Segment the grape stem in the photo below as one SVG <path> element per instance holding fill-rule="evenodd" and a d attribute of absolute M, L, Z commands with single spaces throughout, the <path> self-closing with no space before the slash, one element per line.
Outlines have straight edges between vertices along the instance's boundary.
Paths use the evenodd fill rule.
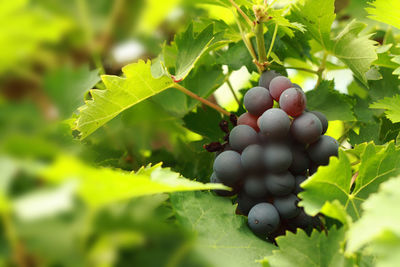
<path fill-rule="evenodd" d="M 197 100 L 206 105 L 216 110 L 224 115 L 229 116 L 230 116 L 230 113 L 221 107 L 199 96 L 189 90 L 177 83 L 174 83 L 174 84 L 172 87 L 184 93 L 190 97 Z"/>
<path fill-rule="evenodd" d="M 254 24 L 250 19 L 240 8 L 234 1 L 235 0 L 229 0 L 231 3 L 241 15 L 243 17 L 250 27 L 253 27 Z"/>
<path fill-rule="evenodd" d="M 258 55 L 259 62 L 262 63 L 267 62 L 267 56 L 265 48 L 264 34 L 264 30 L 263 23 L 258 21 L 254 29 L 255 33 L 257 45 Z"/>

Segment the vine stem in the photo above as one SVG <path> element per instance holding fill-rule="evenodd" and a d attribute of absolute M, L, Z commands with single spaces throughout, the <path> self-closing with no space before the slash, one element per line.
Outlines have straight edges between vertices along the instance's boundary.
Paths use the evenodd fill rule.
<path fill-rule="evenodd" d="M 278 27 L 278 24 L 275 24 L 275 26 L 274 30 L 273 35 L 269 49 L 266 57 L 267 59 L 268 60 L 272 51 L 272 49 L 274 45 L 276 39 Z"/>
<path fill-rule="evenodd" d="M 262 67 L 261 69 L 258 63 L 257 65 L 258 61 L 257 56 L 254 49 L 250 39 L 244 32 L 242 27 L 235 14 L 234 13 L 235 21 L 237 24 L 243 41 L 252 58 L 253 58 L 253 62 L 254 62 L 260 74 L 261 72 L 262 74 Z"/>
<path fill-rule="evenodd" d="M 235 100 L 238 104 L 240 107 L 240 102 L 236 94 L 230 81 L 229 80 L 229 75 L 228 78 L 227 77 L 226 82 Z"/>
<path fill-rule="evenodd" d="M 263 64 L 265 62 L 267 62 L 267 56 L 265 48 L 265 44 L 263 32 L 263 23 L 257 23 L 255 27 L 255 33 L 257 45 L 258 52 L 258 56 L 259 62 Z"/>
<path fill-rule="evenodd" d="M 319 72 L 314 70 L 305 68 L 297 67 L 284 67 L 287 69 L 292 69 L 302 71 L 308 72 L 318 75 L 319 73 Z"/>
<path fill-rule="evenodd" d="M 229 0 L 230 2 L 236 9 L 246 21 L 249 25 L 251 27 L 253 27 L 253 23 L 250 19 L 240 8 L 234 1 L 235 0 Z"/>
<path fill-rule="evenodd" d="M 199 96 L 189 90 L 177 83 L 175 83 L 172 87 L 199 101 L 204 104 L 210 107 L 227 116 L 230 116 L 230 113 L 221 107 Z"/>

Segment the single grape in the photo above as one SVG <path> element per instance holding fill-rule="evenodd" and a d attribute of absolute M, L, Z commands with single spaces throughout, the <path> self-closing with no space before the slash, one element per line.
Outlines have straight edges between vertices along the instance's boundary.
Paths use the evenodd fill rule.
<path fill-rule="evenodd" d="M 266 237 L 275 231 L 279 227 L 280 221 L 279 214 L 275 207 L 271 204 L 267 203 L 259 203 L 252 208 L 249 213 L 248 218 L 248 224 L 250 228 L 257 236 Z"/>
<path fill-rule="evenodd" d="M 299 142 L 309 144 L 317 141 L 320 136 L 322 132 L 322 126 L 320 121 L 317 116 L 309 112 L 306 112 L 293 120 L 290 131 L 293 137 Z"/>
<path fill-rule="evenodd" d="M 244 187 L 244 192 L 249 196 L 253 198 L 265 198 L 268 196 L 268 192 L 266 188 L 264 180 L 260 177 L 254 176 L 250 176 L 245 180 Z"/>
<path fill-rule="evenodd" d="M 245 113 L 243 113 L 238 119 L 237 124 L 240 125 L 247 125 L 251 127 L 258 132 L 260 131 L 260 130 L 257 124 L 258 117 L 251 114 L 247 112 Z"/>
<path fill-rule="evenodd" d="M 302 90 L 301 86 L 296 83 L 292 83 L 292 84 L 294 88 L 298 88 L 298 89 Z"/>
<path fill-rule="evenodd" d="M 290 225 L 295 227 L 296 228 L 298 227 L 304 229 L 308 228 L 313 226 L 315 219 L 304 212 L 304 210 L 301 210 L 299 214 L 295 217 L 291 219 L 289 223 Z"/>
<path fill-rule="evenodd" d="M 318 117 L 321 122 L 322 128 L 322 134 L 325 134 L 328 128 L 328 121 L 325 115 L 322 113 L 318 111 L 311 111 L 311 113 L 312 113 Z"/>
<path fill-rule="evenodd" d="M 221 196 L 226 197 L 235 195 L 237 193 L 236 190 L 229 191 L 223 190 L 211 190 L 214 192 L 218 195 Z M 210 178 L 210 183 L 223 183 L 219 179 L 214 172 L 213 172 Z"/>
<path fill-rule="evenodd" d="M 283 76 L 278 76 L 280 77 L 275 77 L 275 78 L 271 80 L 269 88 L 270 93 L 273 98 L 277 101 L 281 100 L 280 99 L 281 94 L 287 89 L 293 87 L 293 86 L 290 80 L 287 78 Z"/>
<path fill-rule="evenodd" d="M 268 192 L 275 196 L 283 196 L 287 195 L 293 191 L 295 187 L 295 179 L 293 175 L 289 172 L 285 172 L 277 174 L 273 174 L 271 173 L 266 175 L 265 180 L 266 185 Z"/>
<path fill-rule="evenodd" d="M 241 155 L 241 159 L 242 165 L 246 170 L 251 171 L 255 171 L 262 170 L 263 168 L 263 158 L 264 150 L 261 146 L 257 144 L 253 144 L 246 147 L 243 151 Z"/>
<path fill-rule="evenodd" d="M 295 88 L 289 88 L 282 93 L 279 100 L 280 108 L 284 110 L 287 114 L 293 117 L 296 117 L 302 114 L 306 106 L 306 97 L 304 93 L 301 89 Z"/>
<path fill-rule="evenodd" d="M 239 152 L 240 152 L 249 145 L 254 144 L 258 142 L 258 135 L 256 131 L 254 129 L 247 125 L 236 125 L 231 131 L 229 137 L 229 143 L 233 149 Z"/>
<path fill-rule="evenodd" d="M 255 116 L 259 116 L 263 114 L 266 110 L 272 108 L 273 104 L 273 100 L 269 92 L 266 88 L 262 87 L 254 87 L 247 92 L 244 97 L 244 105 L 248 112 Z"/>
<path fill-rule="evenodd" d="M 329 136 L 325 135 L 324 135 L 320 137 L 318 141 L 310 145 L 307 151 L 310 158 L 313 162 L 319 165 L 328 165 L 330 156 L 338 156 L 338 152 L 339 144 L 335 139 Z"/>
<path fill-rule="evenodd" d="M 290 219 L 295 217 L 300 214 L 301 209 L 296 205 L 299 201 L 299 199 L 294 194 L 290 194 L 282 197 L 278 197 L 274 198 L 273 204 L 277 210 L 280 215 L 282 219 Z"/>
<path fill-rule="evenodd" d="M 237 208 L 240 213 L 246 216 L 247 216 L 252 207 L 253 207 L 257 204 L 263 202 L 267 201 L 266 200 L 262 198 L 253 198 L 247 195 L 243 192 L 240 192 L 238 195 L 237 200 L 238 205 Z"/>
<path fill-rule="evenodd" d="M 293 174 L 302 174 L 306 173 L 307 169 L 309 168 L 310 162 L 310 161 L 307 154 L 304 150 L 294 148 L 293 150 L 292 148 L 292 162 L 289 168 L 289 169 L 292 173 Z"/>
<path fill-rule="evenodd" d="M 319 165 L 315 164 L 316 163 L 311 162 L 309 169 L 309 175 L 311 176 L 317 172 Z"/>
<path fill-rule="evenodd" d="M 276 108 L 271 108 L 263 113 L 258 120 L 258 125 L 261 131 L 266 137 L 275 138 L 281 138 L 287 136 L 290 129 L 290 120 L 288 116 L 282 109 Z"/>
<path fill-rule="evenodd" d="M 269 89 L 269 86 L 272 79 L 276 77 L 281 76 L 279 73 L 273 70 L 269 70 L 271 71 L 266 71 L 261 74 L 259 81 L 259 86 L 263 87 L 267 89 Z"/>
<path fill-rule="evenodd" d="M 214 171 L 217 176 L 222 183 L 228 186 L 234 186 L 241 178 L 243 174 L 243 168 L 241 164 L 241 159 L 240 154 L 235 151 L 228 150 L 230 151 L 225 151 L 218 155 L 215 160 L 213 166 Z"/>
<path fill-rule="evenodd" d="M 287 171 L 292 162 L 292 153 L 288 147 L 286 145 L 278 143 L 273 143 L 268 145 L 267 145 L 264 150 L 264 155 L 263 159 L 264 161 L 264 165 L 268 171 L 275 173 L 279 173 L 285 171 Z"/>
<path fill-rule="evenodd" d="M 303 175 L 299 175 L 295 176 L 295 188 L 294 193 L 297 194 L 303 191 L 303 189 L 300 185 L 306 180 L 307 180 L 307 177 Z"/>

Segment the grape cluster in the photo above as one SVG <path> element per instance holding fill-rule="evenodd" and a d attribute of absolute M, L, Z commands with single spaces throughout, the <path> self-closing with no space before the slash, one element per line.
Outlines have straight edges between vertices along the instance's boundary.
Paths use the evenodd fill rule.
<path fill-rule="evenodd" d="M 320 112 L 306 110 L 306 97 L 300 86 L 294 84 L 287 78 L 273 71 L 267 71 L 261 75 L 258 86 L 250 89 L 244 96 L 244 105 L 247 111 L 238 118 L 236 126 L 230 131 L 227 144 L 218 152 L 213 165 L 213 173 L 210 179 L 212 183 L 222 183 L 233 188 L 232 192 L 219 190 L 214 191 L 219 195 L 232 197 L 237 194 L 238 213 L 248 216 L 248 225 L 255 234 L 263 238 L 272 238 L 287 230 L 293 230 L 297 228 L 308 228 L 316 226 L 318 219 L 309 216 L 297 205 L 299 201 L 297 194 L 302 191 L 300 184 L 316 171 L 319 166 L 328 164 L 330 156 L 338 156 L 338 142 L 333 138 L 323 134 L 327 131 L 328 123 L 326 117 Z"/>

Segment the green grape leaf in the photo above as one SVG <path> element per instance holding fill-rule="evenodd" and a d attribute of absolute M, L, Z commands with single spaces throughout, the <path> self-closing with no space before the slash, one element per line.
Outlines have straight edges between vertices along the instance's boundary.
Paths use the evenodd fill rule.
<path fill-rule="evenodd" d="M 126 77 L 122 78 L 117 76 L 105 75 L 101 77 L 107 89 L 103 90 L 94 89 L 90 91 L 92 99 L 86 101 L 85 105 L 79 109 L 80 113 L 76 121 L 76 130 L 78 130 L 82 139 L 93 133 L 97 129 L 115 117 L 123 111 L 153 95 L 159 93 L 173 85 L 173 80 L 166 76 L 156 79 L 151 75 L 151 61 L 146 62 L 142 61 L 125 66 L 122 70 Z"/>
<path fill-rule="evenodd" d="M 221 116 L 218 112 L 213 109 L 208 108 L 204 109 L 199 107 L 196 112 L 192 112 L 186 115 L 183 119 L 185 127 L 192 131 L 201 135 L 211 141 L 216 141 L 220 139 L 224 135 L 220 128 L 219 129 L 219 124 L 222 120 Z"/>
<path fill-rule="evenodd" d="M 313 0 L 307 0 L 302 4 L 298 4 L 294 6 L 292 10 L 292 14 L 296 20 L 306 27 L 308 32 L 325 50 L 329 51 L 331 47 L 331 37 L 330 39 L 331 26 L 336 16 L 334 12 L 334 0 L 317 1 Z"/>
<path fill-rule="evenodd" d="M 359 218 L 361 213 L 360 205 L 368 198 L 370 194 L 377 192 L 379 184 L 400 173 L 400 148 L 395 148 L 394 141 L 384 146 L 377 146 L 371 143 L 364 146 L 360 157 L 361 163 L 359 167 L 354 189 L 351 189 L 352 172 L 350 162 L 344 151 L 339 151 L 339 158 L 332 157 L 328 166 L 323 166 L 319 167 L 317 172 L 301 185 L 305 190 L 300 195 L 301 200 L 300 205 L 304 207 L 306 212 L 311 215 L 315 215 L 320 212 L 325 202 L 337 200 L 345 207 L 348 214 L 355 220 Z"/>
<path fill-rule="evenodd" d="M 366 85 L 367 83 L 366 73 L 370 68 L 371 64 L 378 58 L 376 52 L 376 47 L 375 46 L 376 42 L 370 39 L 371 35 L 360 35 L 360 33 L 366 26 L 364 23 L 353 21 L 344 28 L 334 40 L 332 48 L 332 51 L 336 57 L 337 57 L 343 62 L 352 70 L 356 77 Z"/>
<path fill-rule="evenodd" d="M 345 232 L 344 228 L 339 229 L 331 228 L 328 234 L 314 230 L 309 237 L 303 230 L 298 230 L 296 234 L 288 231 L 285 236 L 279 236 L 276 240 L 280 250 L 273 250 L 273 255 L 266 257 L 266 262 L 272 267 L 312 266 L 325 266 L 336 267 L 353 266 L 354 263 L 352 258 L 346 258 L 342 250 L 342 243 L 344 242 Z"/>
<path fill-rule="evenodd" d="M 383 78 L 383 79 L 375 81 L 369 81 L 369 86 L 368 95 L 370 96 L 373 101 L 377 101 L 385 97 L 391 97 L 395 95 L 399 94 L 400 88 L 400 80 L 396 76 L 392 74 L 392 70 L 387 68 L 380 68 L 380 73 L 382 74 Z"/>
<path fill-rule="evenodd" d="M 400 219 L 400 206 L 394 204 L 400 202 L 400 194 L 398 194 L 398 188 L 400 188 L 400 177 L 396 177 L 387 181 L 387 182 L 381 184 L 378 192 L 370 197 L 362 204 L 363 216 L 350 227 L 348 234 L 347 250 L 352 252 L 357 250 L 366 245 L 375 239 L 390 232 L 400 237 L 400 225 L 398 222 Z"/>
<path fill-rule="evenodd" d="M 100 206 L 122 200 L 145 195 L 149 195 L 168 192 L 215 189 L 230 189 L 222 184 L 205 184 L 187 179 L 182 177 L 177 173 L 172 171 L 168 168 L 162 168 L 161 163 L 153 166 L 143 167 L 135 173 L 131 173 L 116 169 L 92 167 L 72 158 L 60 157 L 55 163 L 42 170 L 42 175 L 45 180 L 54 183 L 62 183 L 68 181 L 77 183 L 77 194 L 91 206 Z"/>
<path fill-rule="evenodd" d="M 203 53 L 207 50 L 214 38 L 214 33 L 213 35 L 214 27 L 212 23 L 208 26 L 201 32 L 194 36 L 193 29 L 193 24 L 190 24 L 185 32 L 180 35 L 177 35 L 174 40 L 177 48 L 177 54 L 175 62 L 175 80 L 182 80 L 187 76 Z"/>
<path fill-rule="evenodd" d="M 394 123 L 400 122 L 400 95 L 396 95 L 392 97 L 386 97 L 370 105 L 369 107 L 373 109 L 384 109 L 386 117 L 392 121 Z"/>
<path fill-rule="evenodd" d="M 262 258 L 271 251 L 275 246 L 256 237 L 247 226 L 246 217 L 235 215 L 235 208 L 229 199 L 219 197 L 207 192 L 191 192 L 187 193 L 178 193 L 171 195 L 171 201 L 173 206 L 176 211 L 178 219 L 182 225 L 197 233 L 197 239 L 194 245 L 194 250 L 198 253 L 213 266 L 228 266 L 232 267 L 255 266 L 260 266 L 256 261 Z"/>
<path fill-rule="evenodd" d="M 53 101 L 55 103 L 62 118 L 70 117 L 75 110 L 84 103 L 83 99 L 85 94 L 89 89 L 93 88 L 100 79 L 97 70 L 90 71 L 88 66 L 83 66 L 76 69 L 70 66 L 64 66 L 46 74 L 44 81 L 43 87 Z"/>
<path fill-rule="evenodd" d="M 391 25 L 399 29 L 400 29 L 400 18 L 399 14 L 400 6 L 400 2 L 397 0 L 376 0 L 370 3 L 369 3 L 371 7 L 365 8 L 368 13 L 370 18 L 375 20 L 381 22 Z"/>
<path fill-rule="evenodd" d="M 323 81 L 316 89 L 306 92 L 307 100 L 307 105 L 308 109 L 313 110 L 317 110 L 325 114 L 328 120 L 340 120 L 351 121 L 355 119 L 352 109 L 352 103 L 350 99 L 347 95 L 342 94 L 334 89 L 334 85 L 333 81 Z"/>

